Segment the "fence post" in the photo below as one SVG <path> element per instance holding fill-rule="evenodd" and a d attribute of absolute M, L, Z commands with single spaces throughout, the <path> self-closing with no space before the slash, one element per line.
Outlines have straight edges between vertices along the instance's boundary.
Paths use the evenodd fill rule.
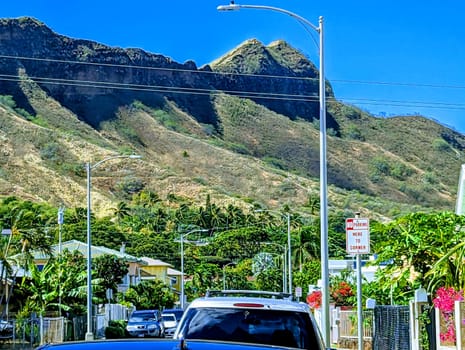
<path fill-rule="evenodd" d="M 411 350 L 419 350 L 421 349 L 420 344 L 420 321 L 419 319 L 420 307 L 418 303 L 410 299 L 409 304 L 410 331 L 411 343 Z"/>
<path fill-rule="evenodd" d="M 331 336 L 331 340 L 333 344 L 338 344 L 340 332 L 339 330 L 340 324 L 340 308 L 335 307 L 332 311 L 332 315 L 331 320 L 332 318 Z"/>
<path fill-rule="evenodd" d="M 456 334 L 456 349 L 462 349 L 462 335 L 464 330 L 464 326 L 462 323 L 463 318 L 464 320 L 465 310 L 465 303 L 462 301 L 455 301 L 454 304 L 454 315 Z"/>
<path fill-rule="evenodd" d="M 41 314 L 39 317 L 39 334 L 40 344 L 44 344 L 43 323 L 43 317 Z M 33 329 L 32 327 L 31 330 Z M 31 332 L 32 334 L 32 331 Z"/>

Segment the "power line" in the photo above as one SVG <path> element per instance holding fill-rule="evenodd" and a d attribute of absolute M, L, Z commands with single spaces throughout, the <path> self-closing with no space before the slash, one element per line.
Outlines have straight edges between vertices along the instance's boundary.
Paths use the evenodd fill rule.
<path fill-rule="evenodd" d="M 318 96 L 312 97 L 312 96 L 288 94 L 281 94 L 266 92 L 240 91 L 236 90 L 222 90 L 214 89 L 192 88 L 188 88 L 176 86 L 144 85 L 96 81 L 86 81 L 67 79 L 60 79 L 36 77 L 28 77 L 36 83 L 52 85 L 61 85 L 83 87 L 87 87 L 99 89 L 124 90 L 152 92 L 186 94 L 208 95 L 224 93 L 246 98 L 256 99 L 258 98 L 274 100 L 299 101 L 306 102 L 318 101 Z M 4 75 L 0 74 L 0 81 L 5 81 L 18 82 L 25 80 L 19 76 L 11 75 Z"/>
<path fill-rule="evenodd" d="M 384 105 L 389 106 L 412 107 L 437 108 L 438 109 L 458 109 L 460 110 L 465 109 L 465 104 L 461 103 L 455 103 L 435 102 L 413 101 L 391 100 L 364 99 L 360 98 L 344 98 L 344 97 L 340 99 L 343 101 L 349 101 L 353 103 L 365 105 Z"/>
<path fill-rule="evenodd" d="M 146 85 L 123 83 L 65 79 L 46 78 L 38 77 L 28 77 L 37 83 L 53 85 L 61 85 L 83 87 L 88 87 L 98 89 L 125 90 L 151 92 L 181 94 L 206 95 L 219 94 L 223 93 L 232 95 L 243 98 L 292 101 L 309 102 L 318 102 L 318 96 L 313 96 L 286 94 L 281 94 L 265 92 L 259 92 L 228 90 L 193 88 L 187 88 L 175 86 Z M 455 103 L 431 102 L 394 100 L 372 99 L 366 99 L 350 97 L 340 97 L 337 99 L 329 97 L 328 102 L 333 102 L 342 101 L 362 105 L 376 105 L 402 107 L 418 107 L 438 109 L 461 110 L 465 110 L 465 104 Z M 6 81 L 19 82 L 25 80 L 19 76 L 0 74 L 0 81 Z"/>
<path fill-rule="evenodd" d="M 207 89 L 191 87 L 134 84 L 113 82 L 71 79 L 40 77 L 28 77 L 37 83 L 53 85 L 60 85 L 86 87 L 102 89 L 142 91 L 151 92 L 181 94 L 208 95 L 224 93 L 244 98 L 309 102 L 318 102 L 318 95 L 311 96 L 298 94 L 282 94 L 270 92 Z M 78 64 L 125 68 L 189 73 L 225 75 L 283 79 L 318 80 L 318 78 L 299 77 L 258 74 L 236 73 L 215 72 L 203 70 L 196 70 L 169 68 L 126 65 L 105 63 L 87 62 L 18 56 L 0 55 L 0 58 L 29 60 L 71 64 Z M 373 99 L 367 99 L 348 97 L 339 97 L 338 99 L 332 98 L 328 98 L 329 102 L 344 101 L 350 103 L 355 103 L 361 105 L 380 105 L 384 106 L 428 108 L 462 110 L 465 109 L 465 104 L 457 103 L 431 102 Z M 443 85 L 387 82 L 376 81 L 332 80 L 341 83 L 421 87 L 461 89 L 465 89 L 465 86 L 457 85 Z M 24 79 L 17 75 L 0 74 L 0 81 L 7 81 L 18 82 Z"/>
<path fill-rule="evenodd" d="M 435 84 L 431 84 L 411 83 L 393 82 L 373 81 L 351 80 L 344 80 L 332 79 L 331 81 L 333 82 L 353 84 L 376 85 L 398 86 L 415 87 L 439 88 L 446 89 L 465 89 L 465 85 L 457 85 Z"/>
<path fill-rule="evenodd" d="M 181 69 L 177 68 L 159 67 L 145 66 L 131 65 L 107 63 L 91 62 L 68 60 L 45 58 L 39 58 L 20 56 L 0 55 L 0 58 L 18 60 L 24 60 L 37 61 L 68 64 L 89 65 L 93 66 L 112 67 L 147 70 L 181 73 L 219 75 L 243 76 L 252 77 L 262 77 L 280 79 L 314 80 L 318 81 L 318 78 L 313 78 L 302 76 L 269 75 L 265 74 L 244 73 L 211 71 L 207 70 Z"/>
<path fill-rule="evenodd" d="M 114 67 L 134 69 L 141 69 L 157 71 L 164 71 L 188 73 L 238 76 L 261 77 L 280 79 L 315 80 L 313 81 L 319 81 L 318 77 L 314 78 L 302 76 L 271 75 L 265 74 L 245 73 L 210 71 L 206 70 L 182 69 L 176 68 L 158 67 L 131 65 L 80 61 L 45 58 L 30 57 L 22 56 L 0 55 L 0 58 L 18 60 L 25 60 L 49 62 L 58 63 L 71 64 L 90 65 L 108 67 Z M 419 87 L 457 89 L 465 89 L 465 85 L 432 84 L 396 82 L 378 81 L 350 80 L 342 79 L 331 79 L 330 82 L 344 83 L 349 84 L 381 85 L 398 86 Z"/>

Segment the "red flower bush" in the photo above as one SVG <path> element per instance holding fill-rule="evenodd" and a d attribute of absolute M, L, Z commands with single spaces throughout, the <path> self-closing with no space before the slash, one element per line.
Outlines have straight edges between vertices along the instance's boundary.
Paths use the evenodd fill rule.
<path fill-rule="evenodd" d="M 344 281 L 340 281 L 330 287 L 330 296 L 336 306 L 347 306 L 352 305 L 352 304 L 349 298 L 354 296 L 354 293 L 351 286 L 346 282 Z"/>
<path fill-rule="evenodd" d="M 318 290 L 313 292 L 307 296 L 306 300 L 310 307 L 310 308 L 315 309 L 317 309 L 321 307 L 322 301 L 322 295 L 321 291 Z"/>

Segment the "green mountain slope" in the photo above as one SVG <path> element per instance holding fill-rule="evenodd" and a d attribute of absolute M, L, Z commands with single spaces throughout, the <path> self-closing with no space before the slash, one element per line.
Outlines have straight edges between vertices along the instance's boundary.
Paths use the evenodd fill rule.
<path fill-rule="evenodd" d="M 71 207 L 85 207 L 85 162 L 94 163 L 110 155 L 133 153 L 143 155 L 143 160 L 117 160 L 106 163 L 92 173 L 93 205 L 102 214 L 130 195 L 128 189 L 151 189 L 164 198 L 175 195 L 192 202 L 204 203 L 206 196 L 223 205 L 234 203 L 245 207 L 262 206 L 278 208 L 286 204 L 305 215 L 315 214 L 308 203 L 319 197 L 319 128 L 317 95 L 318 73 L 313 64 L 286 43 L 278 42 L 266 46 L 255 40 L 248 41 L 207 66 L 197 69 L 194 64 L 179 65 L 157 56 L 141 53 L 142 64 L 170 65 L 169 79 L 164 68 L 148 77 L 126 71 L 118 65 L 129 53 L 121 49 L 111 49 L 98 44 L 58 36 L 37 22 L 25 20 L 9 40 L 0 41 L 0 53 L 12 55 L 2 67 L 15 74 L 15 82 L 0 86 L 0 136 L 2 153 L 0 169 L 0 193 Z M 339 103 L 327 81 L 328 107 L 328 174 L 330 210 L 360 211 L 369 217 L 386 218 L 414 210 L 454 210 L 459 171 L 464 156 L 465 136 L 424 117 L 376 118 L 356 108 Z M 98 78 L 100 82 L 119 75 L 128 83 L 168 84 L 177 90 L 149 92 L 136 89 L 122 91 L 113 87 L 53 85 L 43 76 L 51 71 L 46 64 L 14 61 L 14 53 L 5 45 L 11 38 L 27 46 L 26 35 L 48 36 L 57 48 L 64 42 L 74 51 L 45 52 L 43 48 L 36 48 L 35 55 L 59 55 L 78 60 L 82 56 L 73 56 L 77 49 L 88 52 L 85 60 L 112 62 Z M 90 81 L 95 73 L 87 66 L 71 71 Z M 54 74 L 71 79 L 70 71 L 61 70 L 58 64 Z M 187 94 L 182 85 L 198 90 Z M 33 47 L 25 47 L 25 52 L 35 53 Z M 286 98 L 269 98 L 278 93 Z M 200 99 L 195 96 L 200 90 L 203 94 Z M 290 98 L 303 92 L 302 98 Z"/>

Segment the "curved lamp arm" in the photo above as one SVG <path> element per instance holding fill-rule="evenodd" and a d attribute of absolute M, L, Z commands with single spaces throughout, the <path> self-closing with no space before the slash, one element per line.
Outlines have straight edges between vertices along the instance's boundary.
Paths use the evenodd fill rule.
<path fill-rule="evenodd" d="M 217 7 L 217 11 L 236 11 L 242 8 L 250 9 L 269 10 L 278 12 L 283 13 L 290 16 L 307 25 L 319 33 L 321 28 L 316 26 L 312 23 L 306 19 L 290 11 L 280 8 L 270 6 L 256 5 L 241 5 L 232 3 L 229 5 L 221 5 Z"/>

